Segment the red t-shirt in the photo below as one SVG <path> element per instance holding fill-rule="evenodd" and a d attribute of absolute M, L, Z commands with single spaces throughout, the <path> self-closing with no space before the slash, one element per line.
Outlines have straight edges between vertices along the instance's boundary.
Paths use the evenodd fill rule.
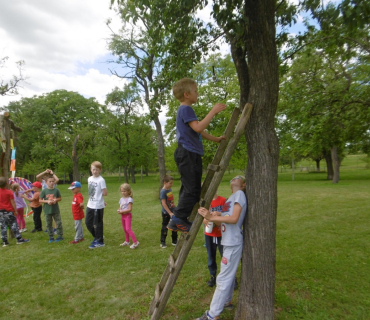
<path fill-rule="evenodd" d="M 84 211 L 80 206 L 81 203 L 83 203 L 83 197 L 81 193 L 78 193 L 73 195 L 72 207 L 72 211 L 74 220 L 81 220 L 83 217 L 84 219 Z"/>
<path fill-rule="evenodd" d="M 221 212 L 222 210 L 223 205 L 225 204 L 226 200 L 224 197 L 219 196 L 214 200 L 212 200 L 211 205 L 211 210 L 209 211 L 213 212 L 216 211 Z M 210 233 L 205 232 L 206 235 L 214 237 L 221 237 L 221 228 L 214 223 L 214 226 L 212 232 Z"/>
<path fill-rule="evenodd" d="M 13 199 L 14 201 L 14 196 L 13 192 L 8 189 L 2 188 L 0 188 L 0 210 L 5 210 L 9 212 L 14 212 L 14 209 L 12 205 L 10 200 Z"/>

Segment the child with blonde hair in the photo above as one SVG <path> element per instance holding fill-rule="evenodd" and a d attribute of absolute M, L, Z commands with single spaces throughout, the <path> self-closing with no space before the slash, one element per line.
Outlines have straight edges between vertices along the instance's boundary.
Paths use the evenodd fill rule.
<path fill-rule="evenodd" d="M 27 231 L 25 224 L 24 213 L 24 208 L 27 207 L 27 206 L 22 196 L 24 193 L 23 189 L 22 191 L 18 183 L 12 183 L 10 187 L 13 192 L 14 196 L 14 198 L 17 210 L 16 215 L 17 222 L 19 227 L 19 230 L 21 233 Z"/>
<path fill-rule="evenodd" d="M 131 228 L 132 215 L 131 210 L 132 212 L 133 198 L 133 193 L 131 187 L 128 183 L 125 183 L 120 186 L 120 191 L 123 197 L 119 201 L 120 208 L 116 211 L 121 215 L 121 219 L 122 225 L 125 235 L 125 241 L 119 246 L 130 246 L 130 236 L 133 242 L 133 243 L 129 248 L 134 249 L 138 247 L 139 243 L 136 238 L 134 233 Z"/>

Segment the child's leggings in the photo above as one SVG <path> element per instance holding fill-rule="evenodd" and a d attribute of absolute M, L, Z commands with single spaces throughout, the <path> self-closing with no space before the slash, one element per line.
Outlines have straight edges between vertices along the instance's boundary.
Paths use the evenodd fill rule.
<path fill-rule="evenodd" d="M 17 221 L 19 228 L 20 229 L 24 229 L 25 227 L 24 212 L 24 208 L 18 208 L 17 211 Z"/>
<path fill-rule="evenodd" d="M 128 214 L 122 214 L 121 217 L 122 225 L 125 235 L 125 241 L 128 242 L 130 242 L 129 241 L 130 236 L 132 240 L 135 244 L 137 241 L 137 240 L 134 233 L 131 228 L 132 214 L 130 213 L 126 213 Z"/>

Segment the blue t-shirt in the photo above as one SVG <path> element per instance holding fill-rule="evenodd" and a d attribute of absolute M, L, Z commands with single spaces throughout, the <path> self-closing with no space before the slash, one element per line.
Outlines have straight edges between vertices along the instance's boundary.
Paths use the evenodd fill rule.
<path fill-rule="evenodd" d="M 176 136 L 178 143 L 182 145 L 186 150 L 202 155 L 204 154 L 204 152 L 202 140 L 202 136 L 191 128 L 188 123 L 192 121 L 196 121 L 198 120 L 192 107 L 185 105 L 181 105 L 177 111 L 176 126 Z"/>

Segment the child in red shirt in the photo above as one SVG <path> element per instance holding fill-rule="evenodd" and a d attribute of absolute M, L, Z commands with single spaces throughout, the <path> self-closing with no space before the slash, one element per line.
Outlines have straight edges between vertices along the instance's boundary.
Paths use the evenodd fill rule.
<path fill-rule="evenodd" d="M 82 224 L 82 220 L 84 217 L 84 210 L 83 197 L 81 193 L 80 194 L 81 187 L 82 187 L 80 182 L 76 181 L 71 184 L 71 185 L 68 189 L 72 190 L 73 193 L 72 210 L 73 217 L 75 221 L 75 227 L 76 233 L 75 238 L 74 240 L 69 242 L 71 244 L 76 244 L 80 242 L 84 241 Z"/>
<path fill-rule="evenodd" d="M 23 239 L 19 231 L 19 227 L 16 218 L 13 213 L 17 211 L 13 192 L 7 189 L 8 183 L 7 179 L 3 177 L 0 177 L 0 222 L 1 230 L 2 246 L 5 247 L 9 245 L 7 234 L 7 227 L 9 227 L 12 231 L 17 240 L 17 244 L 21 244 L 31 241 L 28 239 Z"/>

